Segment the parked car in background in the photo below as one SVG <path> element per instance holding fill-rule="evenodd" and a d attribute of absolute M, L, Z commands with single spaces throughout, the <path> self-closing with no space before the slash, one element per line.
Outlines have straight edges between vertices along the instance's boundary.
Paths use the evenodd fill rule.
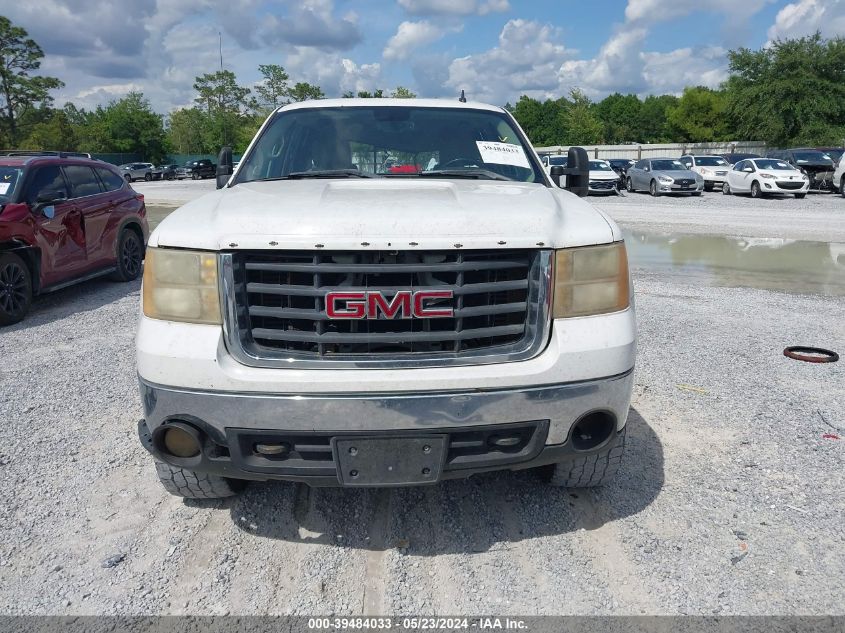
<path fill-rule="evenodd" d="M 176 177 L 176 173 L 179 166 L 175 164 L 167 164 L 163 165 L 160 165 L 154 168 L 152 172 L 153 180 L 174 180 Z"/>
<path fill-rule="evenodd" d="M 611 167 L 619 176 L 619 189 L 624 188 L 628 168 L 637 162 L 633 159 L 612 158 L 607 160 Z"/>
<path fill-rule="evenodd" d="M 684 155 L 679 159 L 688 169 L 702 176 L 704 180 L 704 185 L 705 191 L 712 191 L 717 184 L 721 188 L 727 177 L 730 166 L 727 160 L 720 156 L 712 155 Z"/>
<path fill-rule="evenodd" d="M 742 160 L 757 158 L 763 158 L 760 155 L 751 153 L 728 153 L 719 155 L 727 161 L 731 166 L 738 162 Z"/>
<path fill-rule="evenodd" d="M 782 150 L 774 150 L 768 153 L 767 157 L 786 161 L 807 175 L 809 179 L 809 188 L 816 190 L 834 190 L 834 174 L 835 168 L 833 160 L 829 155 L 816 149 L 801 148 Z"/>
<path fill-rule="evenodd" d="M 57 290 L 73 283 L 108 274 L 118 281 L 130 281 L 139 277 L 148 231 L 144 197 L 133 190 L 125 180 L 124 171 L 104 162 L 52 152 L 44 155 L 0 157 L 0 325 L 8 325 L 22 320 L 29 310 L 33 296 Z"/>
<path fill-rule="evenodd" d="M 153 171 L 155 167 L 152 163 L 129 163 L 119 166 L 124 178 L 127 182 L 131 182 L 142 179 L 150 182 L 153 178 Z"/>
<path fill-rule="evenodd" d="M 805 197 L 810 185 L 809 177 L 784 160 L 768 158 L 759 158 L 739 161 L 729 172 L 723 191 L 725 195 L 744 193 L 749 193 L 754 198 L 759 198 L 769 194 L 792 194 L 799 199 Z"/>
<path fill-rule="evenodd" d="M 841 147 L 817 147 L 815 149 L 824 153 L 831 157 L 835 165 L 837 165 L 845 152 L 845 148 Z"/>
<path fill-rule="evenodd" d="M 689 195 L 700 196 L 704 188 L 704 179 L 698 174 L 686 168 L 680 160 L 669 158 L 660 158 L 658 159 L 643 159 L 638 161 L 627 170 L 626 187 L 628 192 L 647 191 L 652 195 L 656 197 L 663 194 L 678 193 Z"/>
<path fill-rule="evenodd" d="M 207 178 L 215 177 L 216 173 L 216 165 L 209 159 L 201 159 L 199 160 L 187 161 L 183 166 L 177 169 L 176 177 L 180 179 L 189 178 L 196 180 Z"/>
<path fill-rule="evenodd" d="M 845 154 L 843 154 L 839 161 L 836 169 L 834 173 L 833 181 L 835 186 L 837 186 L 841 195 L 845 198 Z"/>

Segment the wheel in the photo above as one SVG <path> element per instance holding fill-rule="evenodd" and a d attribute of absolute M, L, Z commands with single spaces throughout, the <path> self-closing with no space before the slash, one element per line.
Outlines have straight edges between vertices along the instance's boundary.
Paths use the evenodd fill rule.
<path fill-rule="evenodd" d="M 143 244 L 137 234 L 132 229 L 124 229 L 121 234 L 118 242 L 117 251 L 117 270 L 113 273 L 112 278 L 117 281 L 126 282 L 137 279 L 141 271 L 141 265 L 143 257 Z"/>
<path fill-rule="evenodd" d="M 762 192 L 759 184 L 757 181 L 753 181 L 751 188 L 751 198 L 762 198 Z"/>
<path fill-rule="evenodd" d="M 797 199 L 804 199 L 806 195 L 806 193 L 797 193 L 793 196 Z"/>
<path fill-rule="evenodd" d="M 194 172 L 193 174 L 192 172 L 192 180 L 198 180 L 200 179 L 200 175 L 198 173 Z"/>
<path fill-rule="evenodd" d="M 692 193 L 692 196 L 699 197 L 702 195 L 702 192 L 698 191 Z"/>
<path fill-rule="evenodd" d="M 144 177 L 144 180 L 148 182 L 152 180 L 152 174 L 148 172 L 147 172 Z"/>
<path fill-rule="evenodd" d="M 132 183 L 132 178 L 130 174 L 125 174 L 124 177 L 127 183 Z"/>
<path fill-rule="evenodd" d="M 175 178 L 175 174 L 171 173 L 167 175 L 167 180 L 174 180 Z"/>
<path fill-rule="evenodd" d="M 629 176 L 626 180 L 626 190 L 631 193 L 635 192 L 634 191 L 632 180 Z"/>
<path fill-rule="evenodd" d="M 712 183 L 705 183 L 704 187 L 704 191 L 708 192 L 712 192 L 714 189 L 714 184 Z"/>
<path fill-rule="evenodd" d="M 650 194 L 654 197 L 658 197 L 660 195 L 657 186 L 657 182 L 653 179 L 650 184 L 649 190 Z"/>
<path fill-rule="evenodd" d="M 29 311 L 32 299 L 32 283 L 29 269 L 23 259 L 13 253 L 5 253 L 0 256 L 0 325 L 10 325 L 21 321 Z"/>
<path fill-rule="evenodd" d="M 723 184 L 722 189 L 722 193 L 725 195 L 731 195 L 731 190 L 729 185 L 727 181 Z"/>
<path fill-rule="evenodd" d="M 557 486 L 571 488 L 586 488 L 602 486 L 610 482 L 615 476 L 621 464 L 624 451 L 627 426 L 618 435 L 616 444 L 607 450 L 592 454 L 581 456 L 555 465 L 550 478 L 550 484 Z"/>
<path fill-rule="evenodd" d="M 162 485 L 171 495 L 194 499 L 209 499 L 230 497 L 238 494 L 244 486 L 244 482 L 228 479 L 214 475 L 199 473 L 167 464 L 156 460 L 155 464 L 157 475 Z"/>
<path fill-rule="evenodd" d="M 844 175 L 841 179 L 839 187 L 839 191 L 842 196 L 845 197 L 845 177 Z"/>

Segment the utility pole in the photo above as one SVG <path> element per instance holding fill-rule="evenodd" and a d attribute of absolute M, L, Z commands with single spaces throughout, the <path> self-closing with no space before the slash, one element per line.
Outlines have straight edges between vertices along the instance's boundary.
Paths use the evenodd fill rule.
<path fill-rule="evenodd" d="M 223 71 L 223 63 L 222 42 L 222 31 L 218 31 L 219 39 L 219 46 L 220 66 L 220 70 Z"/>

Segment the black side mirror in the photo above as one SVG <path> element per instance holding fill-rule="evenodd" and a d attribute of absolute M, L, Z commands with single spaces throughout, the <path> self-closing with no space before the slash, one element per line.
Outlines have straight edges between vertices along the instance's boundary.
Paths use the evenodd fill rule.
<path fill-rule="evenodd" d="M 566 168 L 567 180 L 566 189 L 580 197 L 587 197 L 589 189 L 589 157 L 585 149 L 580 147 L 571 147 L 568 152 L 568 167 Z"/>
<path fill-rule="evenodd" d="M 63 192 L 56 190 L 50 190 L 48 191 L 43 191 L 38 194 L 32 210 L 37 213 L 43 211 L 54 204 L 66 200 L 66 196 Z M 50 214 L 45 213 L 49 219 L 53 217 L 54 213 Z"/>
<path fill-rule="evenodd" d="M 224 146 L 220 151 L 218 155 L 218 162 L 216 170 L 216 185 L 217 189 L 223 188 L 225 186 L 233 172 L 233 165 L 232 148 L 228 146 Z"/>

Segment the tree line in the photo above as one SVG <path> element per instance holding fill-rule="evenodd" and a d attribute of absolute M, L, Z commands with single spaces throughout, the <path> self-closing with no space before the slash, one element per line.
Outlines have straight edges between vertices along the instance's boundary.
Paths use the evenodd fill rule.
<path fill-rule="evenodd" d="M 506 104 L 535 146 L 757 140 L 781 147 L 800 145 L 819 146 L 845 144 L 845 38 L 823 39 L 818 33 L 809 37 L 777 41 L 759 50 L 741 49 L 729 51 L 729 78 L 717 89 L 700 86 L 686 87 L 681 96 L 613 94 L 595 103 L 577 88 L 561 98 L 540 100 L 523 95 L 515 104 Z M 77 150 L 95 153 L 134 153 L 159 163 L 169 154 L 215 154 L 222 145 L 231 145 L 236 153 L 244 150 L 269 112 L 286 103 L 326 97 L 320 86 L 292 79 L 280 64 L 259 65 L 260 80 L 250 87 L 240 84 L 232 71 L 221 70 L 196 77 L 194 105 L 164 114 L 156 113 L 142 93 L 134 92 L 88 111 L 69 102 L 59 109 L 50 93 L 65 86 L 61 79 L 37 75 L 44 53 L 25 31 L 0 15 L 0 148 Z M 345 92 L 342 97 L 382 97 L 413 98 L 417 95 L 400 85 L 393 90 Z"/>

